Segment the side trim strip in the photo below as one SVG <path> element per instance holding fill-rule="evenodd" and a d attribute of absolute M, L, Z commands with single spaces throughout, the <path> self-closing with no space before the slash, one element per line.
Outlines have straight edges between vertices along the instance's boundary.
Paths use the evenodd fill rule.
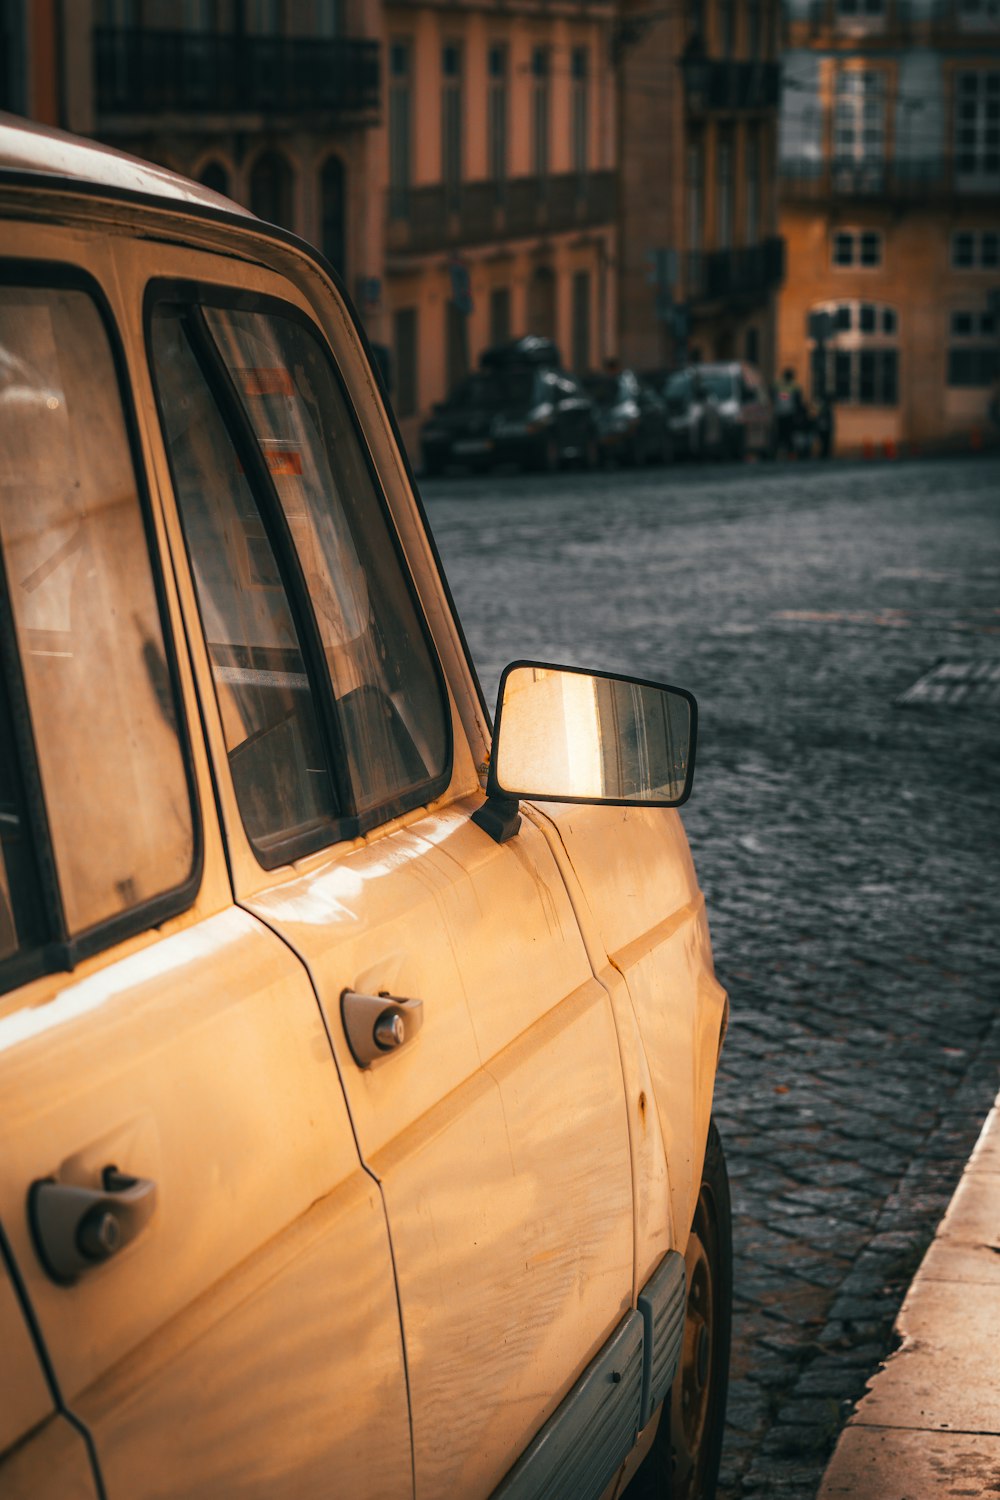
<path fill-rule="evenodd" d="M 496 1500 L 598 1500 L 633 1446 L 638 1433 L 643 1371 L 643 1321 L 639 1312 L 629 1313 L 494 1493 Z"/>
<path fill-rule="evenodd" d="M 643 1392 L 640 1419 L 640 1428 L 646 1425 L 669 1391 L 675 1375 L 680 1355 L 684 1329 L 686 1300 L 686 1272 L 684 1258 L 675 1251 L 669 1251 L 638 1297 L 638 1310 L 643 1320 Z"/>

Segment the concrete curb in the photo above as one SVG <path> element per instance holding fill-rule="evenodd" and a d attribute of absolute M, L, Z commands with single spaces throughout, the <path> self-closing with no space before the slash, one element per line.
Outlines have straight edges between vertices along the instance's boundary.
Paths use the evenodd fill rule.
<path fill-rule="evenodd" d="M 840 1437 L 816 1500 L 933 1500 L 937 1496 L 996 1497 L 1000 1492 L 1000 1106 L 998 1095 L 953 1197 L 903 1303 L 895 1326 L 902 1343 L 876 1374 Z"/>

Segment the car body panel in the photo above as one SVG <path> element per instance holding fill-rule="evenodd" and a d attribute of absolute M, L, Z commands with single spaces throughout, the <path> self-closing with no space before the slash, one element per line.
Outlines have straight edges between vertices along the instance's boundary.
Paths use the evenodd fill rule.
<path fill-rule="evenodd" d="M 205 834 L 202 881 L 189 909 L 76 965 L 0 997 L 0 1074 L 10 1146 L 0 1166 L 0 1209 L 68 1404 L 92 1431 L 109 1492 L 139 1495 L 326 1494 L 332 1473 L 351 1496 L 485 1494 L 500 1481 L 604 1347 L 669 1249 L 683 1249 L 704 1138 L 724 998 L 712 978 L 701 902 L 677 814 L 524 804 L 521 831 L 501 845 L 477 827 L 490 726 L 405 460 L 357 327 L 332 278 L 304 246 L 197 194 L 171 204 L 148 182 L 48 183 L 37 166 L 8 195 L 16 221 L 5 223 L 4 254 L 84 266 L 103 285 L 121 330 L 153 505 L 153 543 L 162 565 Z M 146 362 L 142 323 L 144 289 L 153 276 L 202 280 L 282 297 L 316 320 L 334 351 L 444 672 L 454 746 L 449 785 L 434 802 L 282 868 L 265 871 L 253 856 L 236 804 L 217 700 Z M 159 1185 L 159 1209 L 139 1241 L 71 1287 L 55 1286 L 40 1269 L 23 1208 L 29 1182 L 50 1173 L 94 1175 L 109 1158 Z M 422 998 L 426 1020 L 412 1045 L 362 1071 L 348 1047 L 340 1007 L 344 988 Z M 0 1461 L 0 1478 L 77 1437 L 64 1418 L 46 1417 L 36 1387 L 16 1421 L 23 1441 Z"/>

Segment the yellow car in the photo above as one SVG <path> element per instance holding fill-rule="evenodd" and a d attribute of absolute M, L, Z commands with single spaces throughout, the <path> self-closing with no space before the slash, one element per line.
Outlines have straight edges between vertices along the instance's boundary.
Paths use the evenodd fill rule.
<path fill-rule="evenodd" d="M 0 1485 L 5 1500 L 86 1497 L 566 1497 L 713 1493 L 725 1404 L 731 1271 L 728 1187 L 710 1106 L 728 1002 L 713 973 L 705 911 L 677 810 L 691 788 L 697 710 L 683 690 L 544 663 L 512 663 L 491 725 L 403 452 L 354 317 L 331 271 L 309 247 L 202 188 L 154 167 L 6 117 L 0 133 Z"/>

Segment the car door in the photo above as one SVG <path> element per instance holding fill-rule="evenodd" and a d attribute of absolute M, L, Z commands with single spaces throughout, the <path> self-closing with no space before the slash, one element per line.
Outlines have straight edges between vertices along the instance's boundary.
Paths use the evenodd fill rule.
<path fill-rule="evenodd" d="M 608 993 L 594 976 L 567 891 L 544 835 L 528 819 L 502 844 L 471 820 L 483 801 L 473 756 L 426 620 L 444 621 L 442 586 L 412 512 L 390 513 L 370 455 L 380 441 L 362 362 L 345 334 L 336 363 L 303 295 L 262 270 L 238 272 L 191 255 L 185 281 L 151 287 L 147 317 L 151 363 L 177 509 L 173 546 L 203 621 L 195 653 L 237 895 L 244 909 L 277 933 L 308 968 L 328 1030 L 362 1159 L 381 1189 L 390 1228 L 409 1380 L 416 1492 L 421 1497 L 485 1495 L 497 1484 L 627 1312 L 633 1293 L 633 1235 L 629 1129 L 617 1038 Z M 243 614 L 235 578 L 214 567 L 212 539 L 228 529 L 235 556 L 253 556 L 263 537 L 274 539 L 266 567 L 256 566 L 254 586 L 281 591 L 306 647 L 295 661 Z M 313 790 L 293 840 L 276 841 L 254 786 L 283 787 L 304 774 Z M 252 719 L 244 696 L 260 685 L 315 707 L 310 734 L 278 734 L 288 712 L 278 701 Z M 190 403 L 215 403 L 216 447 L 192 461 Z M 219 474 L 246 474 L 252 491 L 222 519 Z M 262 732 L 272 740 L 267 758 L 257 754 Z"/>
<path fill-rule="evenodd" d="M 145 493 L 140 427 L 127 384 L 129 329 L 116 289 L 128 258 L 124 237 L 35 223 L 5 225 L 5 249 L 37 261 L 29 277 L 20 262 L 0 263 L 0 582 L 0 1093 L 4 1119 L 0 1214 L 61 1407 L 92 1443 L 109 1496 L 326 1495 L 333 1472 L 351 1495 L 409 1494 L 412 1477 L 403 1355 L 383 1204 L 360 1160 L 316 1001 L 302 964 L 262 921 L 234 904 L 176 595 L 164 558 L 162 520 Z M 0 1489 L 45 1445 L 29 1493 L 56 1497 L 86 1489 L 47 1460 L 56 1429 L 21 1338 L 13 1353 L 25 1382 L 1 1438 L 22 1444 L 0 1460 Z"/>

